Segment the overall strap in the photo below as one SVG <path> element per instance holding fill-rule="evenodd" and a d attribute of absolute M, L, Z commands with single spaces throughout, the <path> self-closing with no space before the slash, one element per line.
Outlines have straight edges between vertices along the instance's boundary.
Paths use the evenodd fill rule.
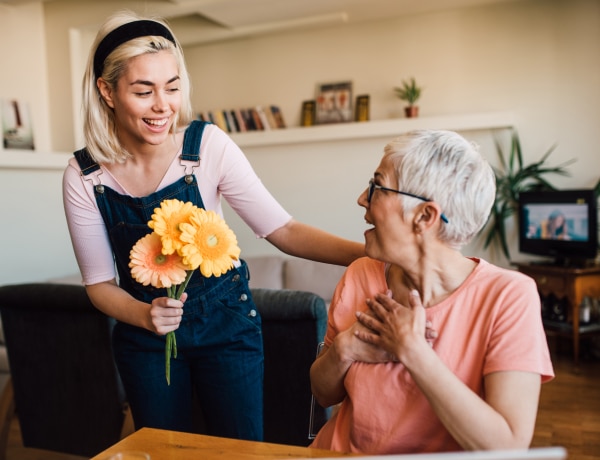
<path fill-rule="evenodd" d="M 100 167 L 92 158 L 89 154 L 86 148 L 84 148 L 73 153 L 79 165 L 81 170 L 81 174 L 85 176 L 93 172 L 98 170 Z"/>
<path fill-rule="evenodd" d="M 202 137 L 205 126 L 211 123 L 198 120 L 193 120 L 185 132 L 182 151 L 180 158 L 185 161 L 199 161 L 200 147 Z"/>

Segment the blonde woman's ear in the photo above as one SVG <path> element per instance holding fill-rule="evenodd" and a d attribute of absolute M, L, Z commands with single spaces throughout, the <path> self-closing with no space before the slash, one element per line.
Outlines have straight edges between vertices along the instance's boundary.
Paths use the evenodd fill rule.
<path fill-rule="evenodd" d="M 97 80 L 96 84 L 102 98 L 105 102 L 110 108 L 114 108 L 114 104 L 112 98 L 112 89 L 104 79 L 100 77 Z"/>

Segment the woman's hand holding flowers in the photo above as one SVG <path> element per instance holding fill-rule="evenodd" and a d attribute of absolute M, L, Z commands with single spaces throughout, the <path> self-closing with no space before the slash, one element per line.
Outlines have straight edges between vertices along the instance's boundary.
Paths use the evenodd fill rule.
<path fill-rule="evenodd" d="M 184 293 L 179 300 L 166 297 L 159 297 L 154 299 L 151 304 L 150 315 L 153 332 L 159 335 L 165 335 L 170 332 L 174 331 L 178 328 L 182 318 L 184 304 L 187 297 L 187 293 Z"/>

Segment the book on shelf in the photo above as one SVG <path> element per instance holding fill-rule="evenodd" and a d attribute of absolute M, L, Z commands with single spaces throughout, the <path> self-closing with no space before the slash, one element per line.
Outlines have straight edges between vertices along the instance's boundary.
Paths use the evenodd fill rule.
<path fill-rule="evenodd" d="M 255 106 L 249 109 L 249 110 L 254 121 L 255 126 L 257 131 L 258 130 L 263 130 L 265 129 L 263 123 L 259 114 Z"/>
<path fill-rule="evenodd" d="M 252 131 L 257 130 L 257 128 L 253 117 L 250 109 L 245 108 L 240 110 L 241 113 L 248 131 Z"/>
<path fill-rule="evenodd" d="M 278 129 L 282 129 L 287 127 L 284 120 L 283 115 L 279 107 L 274 105 L 270 105 L 270 110 L 275 120 Z"/>
<path fill-rule="evenodd" d="M 265 107 L 265 112 L 267 116 L 267 119 L 272 129 L 279 129 L 279 126 L 272 109 L 272 106 L 269 106 Z"/>
<path fill-rule="evenodd" d="M 268 110 L 265 110 L 264 106 L 258 105 L 255 108 L 257 114 L 263 127 L 263 130 L 269 130 L 273 129 L 273 126 L 269 119 L 268 115 L 267 114 Z"/>
<path fill-rule="evenodd" d="M 239 132 L 245 132 L 248 130 L 246 124 L 245 120 L 242 114 L 241 109 L 235 109 L 231 112 L 233 112 L 235 117 L 237 121 L 237 125 L 239 129 Z"/>
<path fill-rule="evenodd" d="M 234 114 L 232 110 L 225 110 L 225 115 L 229 130 L 230 133 L 235 133 L 240 131 Z"/>
<path fill-rule="evenodd" d="M 197 114 L 197 118 L 200 120 L 211 123 L 216 124 L 215 121 L 214 117 L 212 113 L 208 111 L 204 111 Z"/>
<path fill-rule="evenodd" d="M 214 125 L 215 124 L 225 132 L 229 132 L 228 126 L 223 112 L 222 110 L 215 110 L 211 112 L 213 116 L 214 121 Z"/>

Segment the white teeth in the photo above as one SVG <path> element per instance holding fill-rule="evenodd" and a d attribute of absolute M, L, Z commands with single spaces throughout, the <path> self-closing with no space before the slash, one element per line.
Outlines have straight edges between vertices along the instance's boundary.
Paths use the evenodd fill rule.
<path fill-rule="evenodd" d="M 164 126 L 168 121 L 167 119 L 157 120 L 148 119 L 144 119 L 144 121 L 148 124 L 155 126 Z"/>

